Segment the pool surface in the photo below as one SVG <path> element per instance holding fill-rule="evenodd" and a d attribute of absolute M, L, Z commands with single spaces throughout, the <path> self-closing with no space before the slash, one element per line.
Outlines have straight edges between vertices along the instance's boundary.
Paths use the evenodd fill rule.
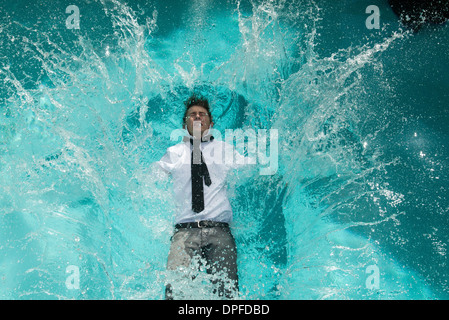
<path fill-rule="evenodd" d="M 241 299 L 449 299 L 448 239 L 449 187 L 449 24 L 426 23 L 414 31 L 401 24 L 387 0 L 367 1 L 343 0 L 268 1 L 78 0 L 19 0 L 0 3 L 0 234 L 0 299 L 164 299 L 164 287 L 170 277 L 165 268 L 173 227 L 174 205 L 170 182 L 155 175 L 152 166 L 174 142 L 169 136 L 182 125 L 183 102 L 194 91 L 210 98 L 217 133 L 233 129 L 274 132 L 278 135 L 267 139 L 266 150 L 275 143 L 276 170 L 267 175 L 259 172 L 267 164 L 257 163 L 249 180 L 236 173 L 229 178 L 229 194 L 234 212 L 232 227 L 237 243 Z M 208 275 L 200 271 L 193 282 L 185 283 L 188 299 L 215 299 L 208 288 Z"/>

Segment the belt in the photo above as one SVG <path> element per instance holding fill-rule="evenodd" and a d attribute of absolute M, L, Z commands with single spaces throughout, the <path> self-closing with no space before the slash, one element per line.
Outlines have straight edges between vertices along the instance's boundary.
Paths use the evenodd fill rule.
<path fill-rule="evenodd" d="M 217 227 L 228 228 L 229 224 L 224 222 L 208 221 L 198 221 L 196 222 L 180 223 L 175 225 L 176 230 L 177 229 L 190 228 L 208 228 Z"/>

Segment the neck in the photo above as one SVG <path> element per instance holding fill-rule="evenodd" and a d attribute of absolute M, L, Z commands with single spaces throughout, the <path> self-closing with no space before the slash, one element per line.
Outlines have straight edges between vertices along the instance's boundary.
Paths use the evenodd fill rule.
<path fill-rule="evenodd" d="M 215 140 L 214 139 L 214 137 L 210 134 L 208 134 L 201 137 L 201 142 L 206 142 Z M 186 142 L 190 141 L 191 144 L 193 144 L 193 142 L 195 139 L 196 138 L 190 135 L 189 136 L 185 136 L 183 137 L 183 141 Z"/>
<path fill-rule="evenodd" d="M 214 138 L 211 133 L 210 130 L 210 126 L 209 129 L 207 129 L 201 132 L 201 142 L 212 141 Z M 187 130 L 186 130 L 187 135 L 184 136 L 183 141 L 188 142 L 186 141 L 191 140 L 191 142 L 194 140 L 199 139 L 196 137 L 198 137 L 200 132 L 195 132 L 195 135 L 194 135 L 190 132 Z"/>

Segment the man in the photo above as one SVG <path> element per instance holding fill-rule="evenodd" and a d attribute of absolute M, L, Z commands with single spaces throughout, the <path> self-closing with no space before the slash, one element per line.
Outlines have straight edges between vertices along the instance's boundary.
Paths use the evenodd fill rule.
<path fill-rule="evenodd" d="M 167 265 L 168 270 L 180 270 L 191 267 L 193 258 L 205 261 L 207 273 L 217 275 L 213 281 L 214 291 L 218 296 L 226 298 L 234 298 L 238 292 L 237 253 L 235 242 L 229 226 L 232 219 L 232 209 L 226 194 L 226 177 L 230 170 L 248 162 L 246 158 L 235 151 L 233 147 L 222 141 L 217 141 L 210 133 L 213 123 L 208 101 L 204 98 L 193 95 L 185 103 L 186 107 L 183 120 L 183 128 L 187 129 L 188 135 L 184 137 L 183 142 L 169 148 L 165 154 L 158 163 L 162 169 L 171 174 L 173 181 L 174 192 L 177 204 L 177 210 L 175 218 L 175 230 L 172 240 Z M 170 283 L 166 288 L 166 299 L 174 299 L 174 291 Z M 230 162 L 229 154 L 233 155 Z"/>

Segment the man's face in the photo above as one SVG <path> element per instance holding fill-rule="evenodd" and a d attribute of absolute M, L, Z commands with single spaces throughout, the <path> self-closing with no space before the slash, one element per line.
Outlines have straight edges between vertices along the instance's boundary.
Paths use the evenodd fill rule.
<path fill-rule="evenodd" d="M 205 130 L 209 129 L 209 127 L 213 125 L 213 124 L 210 119 L 210 115 L 208 113 L 206 109 L 200 106 L 193 106 L 188 109 L 186 116 L 186 123 L 188 132 L 193 136 L 193 122 L 196 121 L 201 121 L 201 135 L 203 136 Z"/>

